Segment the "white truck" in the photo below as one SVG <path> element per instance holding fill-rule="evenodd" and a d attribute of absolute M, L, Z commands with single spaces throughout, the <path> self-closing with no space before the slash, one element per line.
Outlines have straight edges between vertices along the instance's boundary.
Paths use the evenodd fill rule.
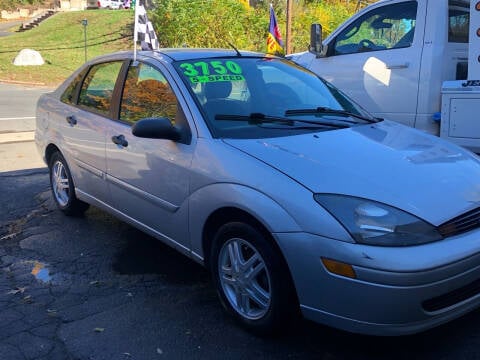
<path fill-rule="evenodd" d="M 312 24 L 310 51 L 291 55 L 293 60 L 317 73 L 349 95 L 377 117 L 387 118 L 449 139 L 480 153 L 480 83 L 476 80 L 480 80 L 480 0 L 381 0 L 368 6 L 343 23 L 322 42 L 320 25 Z"/>

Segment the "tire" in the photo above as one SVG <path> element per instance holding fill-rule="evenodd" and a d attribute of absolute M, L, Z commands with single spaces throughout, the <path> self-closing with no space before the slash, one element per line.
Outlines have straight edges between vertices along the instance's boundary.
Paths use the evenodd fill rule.
<path fill-rule="evenodd" d="M 289 272 L 282 256 L 269 240 L 259 231 L 254 227 L 244 222 L 231 222 L 220 227 L 214 238 L 211 251 L 210 265 L 214 284 L 221 302 L 225 309 L 245 327 L 258 335 L 270 335 L 278 333 L 294 319 L 294 315 L 298 309 L 298 303 Z"/>
<path fill-rule="evenodd" d="M 58 152 L 53 153 L 50 159 L 49 168 L 50 181 L 53 197 L 58 208 L 65 214 L 69 216 L 76 216 L 81 215 L 88 209 L 89 204 L 77 199 L 71 174 L 67 164 L 61 153 L 57 151 Z"/>

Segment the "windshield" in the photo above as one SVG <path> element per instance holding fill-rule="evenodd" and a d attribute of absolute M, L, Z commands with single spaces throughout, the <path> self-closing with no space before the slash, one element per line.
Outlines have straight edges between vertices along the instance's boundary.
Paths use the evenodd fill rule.
<path fill-rule="evenodd" d="M 205 119 L 214 137 L 239 138 L 257 138 L 283 136 L 315 131 L 324 131 L 365 124 L 367 120 L 374 119 L 337 89 L 311 72 L 287 60 L 277 58 L 229 57 L 177 61 L 174 66 L 191 92 Z"/>

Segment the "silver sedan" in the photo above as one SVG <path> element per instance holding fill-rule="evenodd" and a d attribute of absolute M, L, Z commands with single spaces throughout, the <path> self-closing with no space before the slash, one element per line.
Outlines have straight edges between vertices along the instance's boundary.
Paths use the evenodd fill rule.
<path fill-rule="evenodd" d="M 395 335 L 419 332 L 450 320 L 480 306 L 480 164 L 477 156 L 442 140 L 392 122 L 372 117 L 343 93 L 314 74 L 285 59 L 234 50 L 171 49 L 151 52 L 139 52 L 136 60 L 130 52 L 117 53 L 95 59 L 81 67 L 54 92 L 41 97 L 38 103 L 36 141 L 40 152 L 49 167 L 53 196 L 60 210 L 67 215 L 83 214 L 90 204 L 99 207 L 168 244 L 210 269 L 221 303 L 244 327 L 261 334 L 280 330 L 299 313 L 312 320 L 349 331 L 372 334 Z"/>

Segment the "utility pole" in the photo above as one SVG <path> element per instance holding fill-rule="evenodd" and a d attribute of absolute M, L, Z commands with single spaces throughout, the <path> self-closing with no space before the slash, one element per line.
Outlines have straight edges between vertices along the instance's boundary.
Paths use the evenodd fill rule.
<path fill-rule="evenodd" d="M 84 48 L 85 62 L 87 62 L 87 30 L 88 20 L 83 18 L 82 23 L 84 30 Z"/>
<path fill-rule="evenodd" d="M 287 0 L 287 4 L 286 17 L 287 15 L 286 24 L 286 54 L 288 54 L 292 53 L 292 39 L 291 37 L 292 33 L 291 29 L 292 17 L 292 0 Z"/>

